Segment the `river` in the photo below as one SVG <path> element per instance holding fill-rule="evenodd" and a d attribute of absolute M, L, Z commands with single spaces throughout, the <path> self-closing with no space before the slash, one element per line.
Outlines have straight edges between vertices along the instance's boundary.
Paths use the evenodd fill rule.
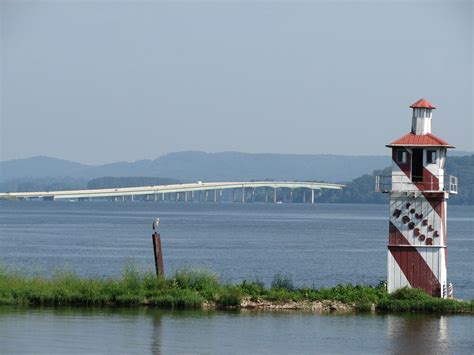
<path fill-rule="evenodd" d="M 56 268 L 66 267 L 86 276 L 119 276 L 126 262 L 132 262 L 142 269 L 152 269 L 151 222 L 158 216 L 161 220 L 160 229 L 167 275 L 184 266 L 200 267 L 216 271 L 224 281 L 236 282 L 246 279 L 259 279 L 268 285 L 277 273 L 289 275 L 295 284 L 317 287 L 331 286 L 341 283 L 365 283 L 375 285 L 386 278 L 386 250 L 388 227 L 388 206 L 378 205 L 303 204 L 149 203 L 2 201 L 0 205 L 0 265 L 32 272 L 51 272 Z M 474 352 L 474 316 L 323 315 L 296 313 L 210 312 L 165 312 L 154 310 L 21 309 L 3 306 L 0 310 L 0 353 L 21 352 L 46 352 L 51 353 L 84 352 L 219 353 L 331 353 L 345 351 L 365 353 L 396 352 Z M 448 206 L 448 276 L 455 288 L 455 296 L 464 299 L 474 299 L 474 263 L 472 259 L 474 247 L 474 207 Z"/>

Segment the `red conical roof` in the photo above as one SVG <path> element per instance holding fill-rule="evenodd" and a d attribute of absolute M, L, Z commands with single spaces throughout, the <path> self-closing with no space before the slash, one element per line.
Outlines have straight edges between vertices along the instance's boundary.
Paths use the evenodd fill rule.
<path fill-rule="evenodd" d="M 424 135 L 416 135 L 412 133 L 409 133 L 391 143 L 386 147 L 405 146 L 423 147 L 425 146 L 436 147 L 440 147 L 453 148 L 455 147 L 440 138 L 431 133 L 428 133 Z"/>
<path fill-rule="evenodd" d="M 430 102 L 429 103 L 426 99 L 422 98 L 411 105 L 410 108 L 421 108 L 436 109 L 435 105 L 434 107 Z"/>

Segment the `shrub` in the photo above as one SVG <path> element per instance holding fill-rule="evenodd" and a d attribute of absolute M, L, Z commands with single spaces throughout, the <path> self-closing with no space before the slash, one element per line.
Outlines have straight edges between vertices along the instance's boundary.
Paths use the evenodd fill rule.
<path fill-rule="evenodd" d="M 319 300 L 334 300 L 349 304 L 364 304 L 377 303 L 378 301 L 387 297 L 387 293 L 383 287 L 376 287 L 361 285 L 354 286 L 352 285 L 338 285 L 332 288 L 324 288 L 317 291 L 312 295 L 313 298 Z"/>
<path fill-rule="evenodd" d="M 141 276 L 139 271 L 135 265 L 131 263 L 129 263 L 125 265 L 124 270 L 122 274 L 122 283 L 125 288 L 129 290 L 135 290 L 139 288 L 140 288 L 141 282 Z"/>
<path fill-rule="evenodd" d="M 285 275 L 280 274 L 276 274 L 278 275 L 275 275 L 272 281 L 271 286 L 272 289 L 293 291 L 296 289 L 295 288 L 292 281 L 290 277 Z"/>
<path fill-rule="evenodd" d="M 256 297 L 264 295 L 266 291 L 263 282 L 262 282 L 258 279 L 254 281 L 250 281 L 244 280 L 240 287 L 243 293 L 252 297 Z"/>
<path fill-rule="evenodd" d="M 217 306 L 222 307 L 220 308 L 233 307 L 239 307 L 241 303 L 242 297 L 242 292 L 240 288 L 236 286 L 227 286 L 220 291 L 217 297 L 216 302 Z"/>
<path fill-rule="evenodd" d="M 186 267 L 178 270 L 174 273 L 173 278 L 175 282 L 178 286 L 182 288 L 186 288 L 200 291 L 203 290 L 208 290 L 217 289 L 219 286 L 219 278 L 216 274 L 209 271 L 200 269 L 194 270 L 190 269 Z"/>
<path fill-rule="evenodd" d="M 473 311 L 473 307 L 472 303 L 448 299 L 437 298 L 429 296 L 423 291 L 419 289 L 409 288 L 402 288 L 389 295 L 388 299 L 381 300 L 377 306 L 377 310 L 388 312 L 413 312 L 417 311 L 428 312 L 441 312 L 446 313 L 471 312 Z"/>
<path fill-rule="evenodd" d="M 408 300 L 412 301 L 416 300 L 421 301 L 427 300 L 433 298 L 427 294 L 422 290 L 417 288 L 411 288 L 405 287 L 400 289 L 399 289 L 389 295 L 389 299 L 396 300 Z"/>

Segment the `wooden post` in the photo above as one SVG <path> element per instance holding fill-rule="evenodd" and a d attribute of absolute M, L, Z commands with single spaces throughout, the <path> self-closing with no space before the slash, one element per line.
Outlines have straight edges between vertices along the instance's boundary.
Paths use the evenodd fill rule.
<path fill-rule="evenodd" d="M 160 234 L 155 232 L 152 235 L 154 254 L 156 273 L 157 276 L 164 276 L 164 269 L 162 253 L 161 241 Z"/>

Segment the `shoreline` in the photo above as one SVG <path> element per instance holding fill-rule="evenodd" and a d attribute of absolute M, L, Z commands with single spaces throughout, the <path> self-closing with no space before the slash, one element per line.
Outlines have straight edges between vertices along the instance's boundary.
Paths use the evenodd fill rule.
<path fill-rule="evenodd" d="M 203 302 L 200 306 L 190 307 L 177 307 L 159 306 L 145 302 L 133 305 L 111 304 L 104 303 L 99 305 L 70 303 L 58 304 L 45 303 L 41 304 L 9 303 L 0 303 L 0 310 L 9 308 L 26 310 L 29 309 L 54 309 L 58 310 L 65 309 L 71 310 L 75 309 L 79 310 L 83 309 L 87 310 L 91 309 L 98 310 L 118 310 L 133 309 L 137 310 L 141 309 L 145 310 L 150 309 L 178 312 L 195 311 L 243 312 L 260 312 L 265 313 L 280 312 L 289 314 L 294 313 L 305 313 L 319 315 L 365 315 L 369 314 L 382 315 L 398 314 L 427 315 L 459 315 L 474 316 L 474 305 L 469 309 L 445 310 L 434 310 L 430 309 L 422 310 L 382 310 L 378 308 L 376 304 L 370 304 L 367 309 L 360 309 L 356 304 L 346 304 L 339 301 L 326 300 L 320 301 L 309 301 L 277 303 L 262 301 L 257 302 L 253 301 L 243 300 L 241 305 L 221 307 L 214 302 Z"/>
<path fill-rule="evenodd" d="M 474 314 L 474 300 L 468 301 L 435 298 L 427 295 L 422 290 L 405 288 L 388 295 L 383 282 L 376 286 L 366 285 L 339 285 L 329 288 L 295 288 L 290 278 L 277 274 L 269 288 L 259 281 L 244 281 L 240 284 L 223 284 L 215 273 L 203 270 L 182 269 L 175 272 L 172 277 L 157 277 L 154 273 L 137 271 L 132 265 L 125 268 L 121 278 L 82 278 L 69 271 L 60 271 L 51 276 L 37 275 L 30 276 L 0 267 L 0 305 L 25 306 L 82 307 L 127 307 L 131 308 L 148 307 L 173 310 L 182 309 L 201 309 L 263 311 L 304 311 L 318 313 L 418 313 L 455 314 Z"/>
<path fill-rule="evenodd" d="M 270 311 L 304 311 L 314 313 L 355 313 L 358 311 L 356 305 L 347 304 L 337 301 L 330 300 L 314 301 L 291 301 L 283 303 L 274 303 L 266 301 L 253 301 L 249 298 L 247 298 L 242 300 L 240 307 L 241 310 Z M 375 311 L 375 307 L 374 304 L 370 311 Z"/>

